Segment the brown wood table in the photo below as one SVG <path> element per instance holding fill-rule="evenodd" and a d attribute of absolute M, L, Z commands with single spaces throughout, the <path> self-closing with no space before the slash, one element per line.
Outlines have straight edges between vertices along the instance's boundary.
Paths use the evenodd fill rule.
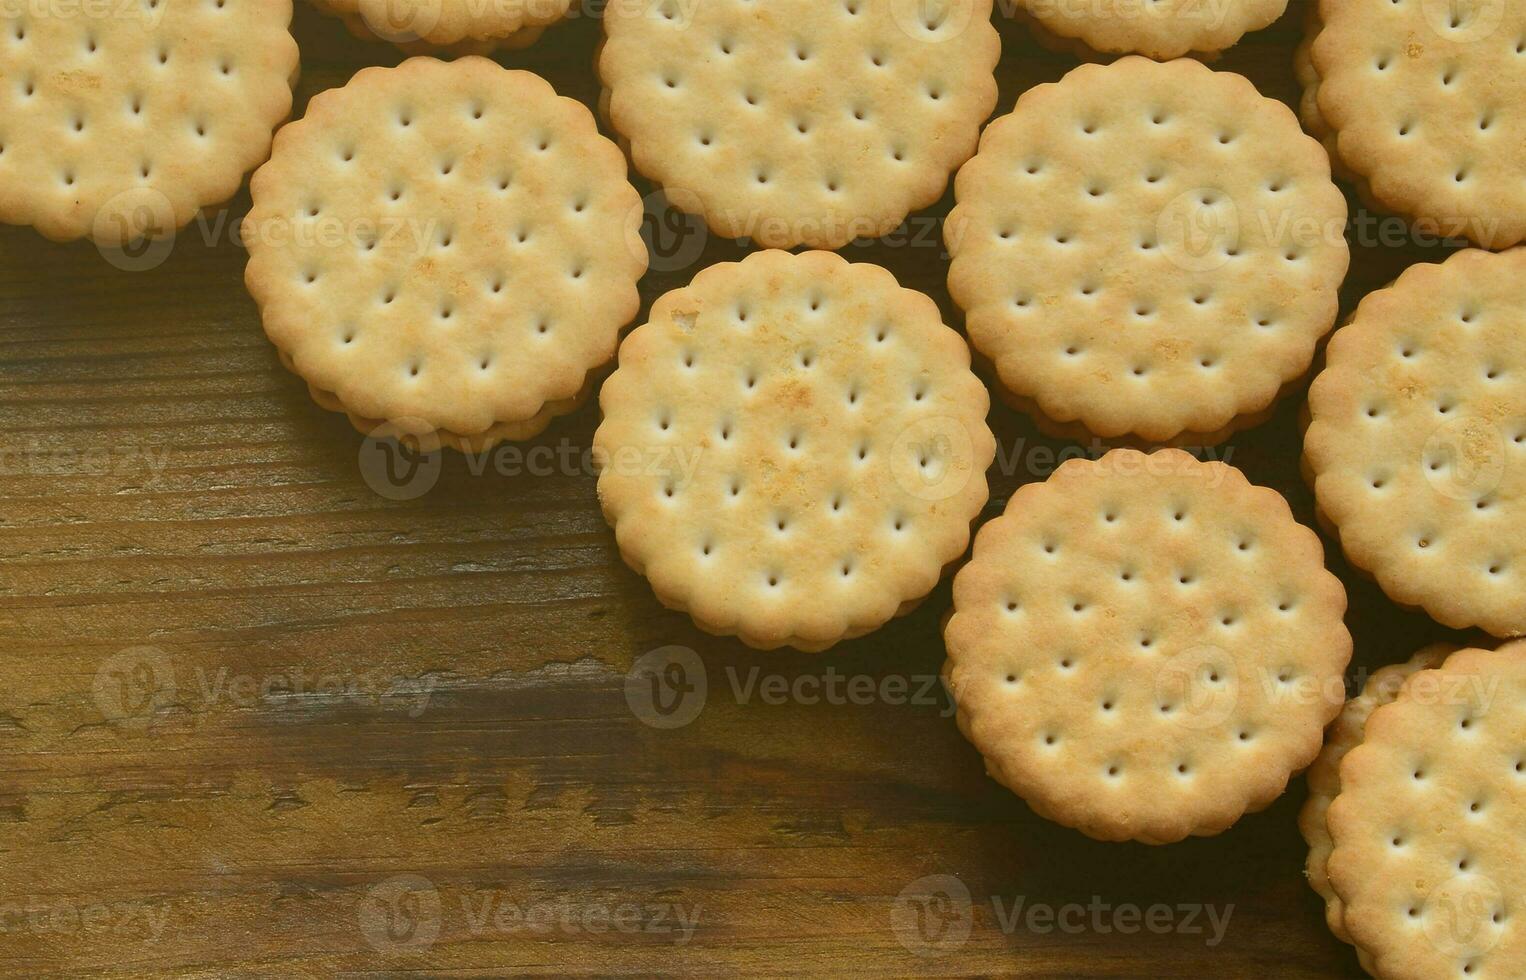
<path fill-rule="evenodd" d="M 0 228 L 0 972 L 15 976 L 487 975 L 601 973 L 1279 977 L 1359 976 L 1353 954 L 1325 931 L 1321 904 L 1305 885 L 1295 817 L 1304 786 L 1221 836 L 1162 848 L 1097 843 L 1041 819 L 985 776 L 933 682 L 943 657 L 937 622 L 950 601 L 946 582 L 914 615 L 823 655 L 757 652 L 698 632 L 620 562 L 583 456 L 598 418 L 592 405 L 476 472 L 463 456 L 447 455 L 429 492 L 377 494 L 366 482 L 361 438 L 279 366 L 242 284 L 241 198 L 189 228 L 145 270 L 116 269 L 89 244 L 51 245 L 26 228 Z M 1350 587 L 1357 671 L 1399 660 L 1447 631 L 1394 606 L 1331 551 L 1330 562 Z M 305 62 L 298 104 L 364 66 L 401 60 L 392 46 L 353 40 L 341 25 L 300 3 L 294 28 Z M 947 198 L 887 241 L 844 248 L 935 297 L 955 326 L 939 232 Z M 1229 460 L 1288 496 L 1301 520 L 1313 523 L 1310 495 L 1298 476 L 1297 397 L 1269 423 L 1232 440 Z M 597 20 L 585 13 L 504 62 L 543 73 L 561 92 L 594 104 Z M 1354 260 L 1345 307 L 1413 263 L 1444 255 L 1353 203 Z M 1303 13 L 1300 0 L 1283 20 L 1229 51 L 1218 66 L 1249 75 L 1268 96 L 1296 99 L 1290 61 Z M 1040 437 L 1022 415 L 993 410 L 1000 447 L 988 517 L 1018 484 L 1046 477 L 1062 444 Z M 626 675 L 639 658 L 670 645 L 695 650 L 707 677 L 657 717 Z M 1075 62 L 1040 49 L 1004 15 L 1000 113 L 1029 85 L 1059 78 Z M 663 258 L 642 283 L 645 302 L 746 246 L 665 234 Z"/>

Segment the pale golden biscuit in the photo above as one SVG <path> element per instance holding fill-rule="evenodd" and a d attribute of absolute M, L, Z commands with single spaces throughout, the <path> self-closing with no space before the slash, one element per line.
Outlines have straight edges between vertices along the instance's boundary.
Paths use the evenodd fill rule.
<path fill-rule="evenodd" d="M 1526 634 L 1526 347 L 1526 249 L 1497 254 L 1472 249 L 1455 254 L 1443 264 L 1411 266 L 1395 284 L 1364 297 L 1349 325 L 1335 332 L 1326 351 L 1325 366 L 1311 386 L 1304 454 L 1321 512 L 1337 529 L 1349 561 L 1372 575 L 1394 602 L 1422 608 L 1437 621 L 1457 629 L 1476 625 L 1501 638 Z"/>
<path fill-rule="evenodd" d="M 538 39 L 544 28 L 566 17 L 573 0 L 312 0 L 316 7 L 340 17 L 358 38 L 386 40 L 413 54 L 439 53 L 455 55 L 486 54 L 498 48 L 515 49 L 526 47 Z"/>
<path fill-rule="evenodd" d="M 1215 54 L 1235 44 L 1244 34 L 1265 28 L 1277 20 L 1286 10 L 1287 0 L 1123 0 L 1094 0 L 1077 4 L 1074 0 L 1020 0 L 1024 12 L 1053 37 L 1078 41 L 1089 49 L 1106 54 L 1139 54 L 1163 61 L 1189 54 Z"/>
<path fill-rule="evenodd" d="M 1328 883 L 1327 864 L 1332 845 L 1326 820 L 1329 805 L 1340 791 L 1339 767 L 1346 754 L 1361 742 L 1366 721 L 1375 709 L 1396 699 L 1403 683 L 1417 671 L 1438 667 L 1458 647 L 1448 644 L 1435 644 L 1420 650 L 1407 662 L 1381 668 L 1369 677 L 1358 696 L 1348 701 L 1326 735 L 1325 746 L 1307 772 L 1309 796 L 1299 815 L 1299 828 L 1310 849 L 1306 864 L 1306 874 L 1311 887 L 1326 901 L 1326 922 L 1333 934 L 1346 943 L 1352 942 L 1343 925 L 1343 903 Z"/>
<path fill-rule="evenodd" d="M 1078 423 L 1100 438 L 1166 443 L 1188 434 L 1227 433 L 1270 407 L 1284 387 L 1308 371 L 1318 342 L 1333 326 L 1349 255 L 1344 236 L 1346 200 L 1330 180 L 1328 159 L 1284 105 L 1260 96 L 1246 79 L 1184 59 L 1163 64 L 1132 56 L 1108 66 L 1082 65 L 1057 83 L 1029 89 L 1012 112 L 985 129 L 977 155 L 959 171 L 945 237 L 952 257 L 949 290 L 966 313 L 969 339 L 993 364 L 1007 394 L 1031 401 L 1054 424 Z"/>
<path fill-rule="evenodd" d="M 1373 975 L 1384 980 L 1434 980 L 1441 977 L 1508 978 L 1526 977 L 1526 932 L 1519 915 L 1526 895 L 1526 867 L 1520 859 L 1526 824 L 1526 644 L 1515 642 L 1494 651 L 1470 649 L 1453 654 L 1440 669 L 1417 672 L 1405 684 L 1396 700 L 1371 712 L 1361 744 L 1348 752 L 1340 766 L 1340 791 L 1326 816 L 1334 847 L 1328 862 L 1329 881 L 1344 904 L 1343 922 Z"/>
<path fill-rule="evenodd" d="M 1366 182 L 1369 195 L 1387 209 L 1490 248 L 1507 248 L 1526 237 L 1526 165 L 1518 147 L 1526 130 L 1526 5 L 1502 0 L 1428 0 L 1327 2 L 1320 5 L 1321 26 L 1311 52 L 1319 113 L 1335 137 L 1343 163 Z"/>
<path fill-rule="evenodd" d="M 901 287 L 887 270 L 868 264 L 850 264 L 833 253 L 767 251 L 702 271 L 690 285 L 658 298 L 647 324 L 632 331 L 621 346 L 618 368 L 600 390 L 604 419 L 595 436 L 601 503 L 627 564 L 648 578 L 663 604 L 689 613 L 701 628 L 766 650 L 786 644 L 812 652 L 871 631 L 917 604 L 968 545 L 971 523 L 987 499 L 986 469 L 994 457 L 995 441 L 987 426 L 988 392 L 971 371 L 968 348 L 927 296 Z"/>
<path fill-rule="evenodd" d="M 636 170 L 673 193 L 675 204 L 697 208 L 717 235 L 752 238 L 763 246 L 837 248 L 856 238 L 882 236 L 896 229 L 911 211 L 930 205 L 942 195 L 951 172 L 975 150 L 979 127 L 995 107 L 999 38 L 990 21 L 993 0 L 717 0 L 697 4 L 674 0 L 613 0 L 603 16 L 607 38 L 598 60 L 613 126 L 627 141 Z"/>
<path fill-rule="evenodd" d="M 479 449 L 501 440 L 533 437 L 555 416 L 576 407 L 593 373 L 612 360 L 620 330 L 639 308 L 636 284 L 646 267 L 646 250 L 638 234 L 643 209 L 618 148 L 599 134 L 590 112 L 529 72 L 505 70 L 485 58 L 468 57 L 451 63 L 416 57 L 393 69 L 366 68 L 344 87 L 314 96 L 305 118 L 277 133 L 273 157 L 251 180 L 253 206 L 242 228 L 250 257 L 245 279 L 260 308 L 266 331 L 290 369 L 306 380 L 320 404 L 345 411 L 363 430 L 418 437 L 422 443 Z"/>
<path fill-rule="evenodd" d="M 949 657 L 944 669 L 966 735 L 983 755 L 990 775 L 1025 799 L 1037 813 L 1102 840 L 1133 840 L 1156 844 L 1222 832 L 1247 812 L 1262 809 L 1283 792 L 1289 778 L 1316 757 L 1323 729 L 1344 702 L 1343 673 L 1352 645 L 1344 624 L 1345 590 L 1325 568 L 1318 536 L 1296 522 L 1276 491 L 1251 485 L 1238 470 L 1170 449 L 1150 454 L 1119 448 L 1096 460 L 1069 460 L 1045 483 L 1028 484 L 1012 495 L 1003 516 L 985 525 L 976 537 L 973 560 L 954 578 L 954 610 L 944 630 Z"/>
<path fill-rule="evenodd" d="M 203 207 L 223 202 L 237 193 L 246 173 L 268 156 L 273 128 L 290 113 L 299 52 L 290 32 L 291 0 L 163 0 L 133 3 L 0 3 L 0 222 L 32 225 L 47 238 L 63 241 L 89 236 L 101 245 L 118 246 L 141 239 L 166 237 L 190 221 Z"/>

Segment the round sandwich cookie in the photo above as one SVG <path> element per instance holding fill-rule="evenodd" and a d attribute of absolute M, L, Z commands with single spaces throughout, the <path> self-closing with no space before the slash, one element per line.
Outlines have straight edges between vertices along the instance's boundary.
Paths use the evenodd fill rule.
<path fill-rule="evenodd" d="M 631 331 L 620 348 L 618 367 L 599 392 L 604 418 L 595 436 L 599 499 L 627 564 L 648 579 L 662 604 L 689 613 L 701 628 L 765 650 L 787 645 L 813 652 L 871 631 L 918 604 L 968 545 L 971 524 L 987 500 L 986 472 L 996 447 L 985 420 L 990 397 L 970 368 L 970 351 L 927 296 L 901 287 L 887 270 L 823 252 L 764 251 L 702 271 L 689 285 L 659 297 L 646 324 Z"/>
<path fill-rule="evenodd" d="M 945 628 L 948 659 L 944 669 L 962 730 L 984 757 L 989 774 L 1023 798 L 1040 815 L 1102 840 L 1163 844 L 1223 832 L 1243 815 L 1268 806 L 1319 752 L 1324 727 L 1340 710 L 1352 642 L 1342 620 L 1347 598 L 1341 583 L 1325 569 L 1318 535 L 1295 522 L 1284 498 L 1222 463 L 1203 463 L 1183 451 L 1115 449 L 1097 460 L 1070 459 L 1046 482 L 1025 485 L 1013 494 L 1003 515 L 980 528 L 971 561 L 954 578 L 954 606 Z"/>
<path fill-rule="evenodd" d="M 1277 20 L 1285 12 L 1288 0 L 1149 0 L 1105 0 L 1095 3 L 1077 3 L 1072 0 L 1019 0 L 1019 11 L 1025 14 L 1042 45 L 1058 48 L 1080 45 L 1082 55 L 1089 51 L 1102 55 L 1141 54 L 1160 61 L 1191 54 L 1208 58 L 1237 43 L 1244 34 L 1263 29 Z"/>
<path fill-rule="evenodd" d="M 1468 649 L 1452 654 L 1440 668 L 1413 674 L 1393 702 L 1376 708 L 1368 718 L 1361 743 L 1347 752 L 1340 766 L 1340 788 L 1326 815 L 1333 848 L 1328 861 L 1329 881 L 1341 901 L 1343 926 L 1362 954 L 1364 966 L 1380 980 L 1434 980 L 1438 978 L 1517 978 L 1526 975 L 1526 930 L 1520 909 L 1526 898 L 1526 869 L 1519 857 L 1526 828 L 1526 643 L 1514 642 L 1495 650 Z"/>
<path fill-rule="evenodd" d="M 911 211 L 931 205 L 943 194 L 950 173 L 974 153 L 979 129 L 997 102 L 994 72 L 1001 44 L 990 19 L 993 0 L 725 0 L 696 4 L 673 0 L 613 0 L 604 14 L 606 40 L 598 60 L 611 125 L 627 142 L 636 170 L 666 189 L 674 204 L 701 215 L 715 233 L 772 247 L 838 248 L 857 238 L 878 238 L 896 229 Z"/>
<path fill-rule="evenodd" d="M 1498 254 L 1472 249 L 1456 253 L 1444 263 L 1412 266 L 1392 285 L 1364 297 L 1350 322 L 1331 337 L 1322 371 L 1311 385 L 1304 460 L 1323 519 L 1336 529 L 1351 564 L 1371 574 L 1394 602 L 1423 609 L 1434 619 L 1453 628 L 1479 627 L 1501 638 L 1526 635 L 1526 332 L 1526 248 Z"/>
<path fill-rule="evenodd" d="M 1377 707 L 1395 701 L 1405 680 L 1419 671 L 1439 667 L 1458 647 L 1448 644 L 1436 644 L 1420 650 L 1408 662 L 1383 667 L 1370 675 L 1358 696 L 1348 701 L 1326 733 L 1325 746 L 1307 772 L 1308 798 L 1299 815 L 1299 828 L 1310 849 L 1306 864 L 1306 875 L 1311 887 L 1326 901 L 1326 921 L 1332 933 L 1343 942 L 1352 943 L 1343 923 L 1343 903 L 1328 882 L 1327 864 L 1332 847 L 1326 816 L 1330 804 L 1340 791 L 1339 767 L 1346 754 L 1361 742 L 1367 719 Z"/>
<path fill-rule="evenodd" d="M 32 225 L 47 238 L 63 242 L 87 236 L 103 246 L 120 247 L 145 239 L 166 238 L 193 219 L 203 207 L 224 202 L 237 192 L 246 174 L 268 157 L 273 129 L 290 113 L 299 52 L 290 32 L 291 0 L 159 0 L 108 5 L 109 13 L 89 4 L 0 3 L 0 223 Z"/>
<path fill-rule="evenodd" d="M 520 49 L 535 43 L 546 28 L 567 16 L 572 0 L 313 0 L 316 7 L 341 18 L 354 35 L 362 39 L 390 41 L 409 54 L 485 55 L 497 49 Z"/>
<path fill-rule="evenodd" d="M 1106 66 L 1088 65 L 1022 94 L 1014 111 L 986 128 L 977 155 L 960 170 L 955 185 L 956 206 L 945 224 L 951 296 L 966 313 L 968 334 L 1007 400 L 1055 435 L 1139 444 L 1208 445 L 1266 418 L 1278 397 L 1308 371 L 1319 341 L 1335 323 L 1340 285 L 1348 268 L 1345 198 L 1331 180 L 1327 156 L 1283 104 L 1262 97 L 1246 79 L 1186 59 L 1163 63 L 1132 56 Z"/>
<path fill-rule="evenodd" d="M 1526 5 L 1498 0 L 1366 0 L 1321 4 L 1309 61 L 1318 117 L 1329 130 L 1343 165 L 1357 177 L 1365 197 L 1443 237 L 1466 237 L 1485 248 L 1503 249 L 1526 239 L 1526 163 L 1518 149 L 1526 129 Z"/>
<path fill-rule="evenodd" d="M 617 147 L 598 133 L 592 113 L 529 72 L 505 70 L 486 58 L 468 57 L 452 62 L 415 57 L 392 69 L 365 68 L 345 86 L 313 97 L 306 116 L 277 133 L 272 159 L 251 180 L 253 203 L 242 233 L 250 257 L 245 279 L 283 363 L 307 382 L 320 406 L 346 412 L 362 432 L 416 439 L 422 448 L 484 449 L 504 439 L 528 439 L 580 403 L 591 387 L 591 375 L 612 361 L 620 331 L 638 310 L 637 284 L 648 258 L 639 234 L 642 206 Z"/>

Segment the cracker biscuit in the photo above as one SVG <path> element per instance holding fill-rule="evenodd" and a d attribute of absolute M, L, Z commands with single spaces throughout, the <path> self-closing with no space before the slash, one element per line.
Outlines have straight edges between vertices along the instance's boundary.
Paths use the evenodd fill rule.
<path fill-rule="evenodd" d="M 316 7 L 341 18 L 354 35 L 362 39 L 389 41 L 411 54 L 484 55 L 499 48 L 521 49 L 535 42 L 547 27 L 567 16 L 572 0 L 312 0 Z"/>
<path fill-rule="evenodd" d="M 1448 237 L 1465 236 L 1481 246 L 1500 249 L 1526 238 L 1526 171 L 1519 149 L 1526 126 L 1526 5 L 1499 0 L 1406 0 L 1402 2 L 1327 2 L 1319 8 L 1322 24 L 1310 51 L 1319 115 L 1335 137 L 1343 164 L 1364 181 L 1367 195 L 1386 209 L 1431 225 Z"/>
<path fill-rule="evenodd" d="M 705 269 L 691 283 L 656 300 L 648 323 L 631 332 L 620 348 L 619 365 L 599 393 L 604 419 L 595 436 L 600 500 L 627 564 L 647 578 L 664 606 L 688 612 L 702 629 L 764 649 L 789 645 L 812 652 L 869 632 L 916 606 L 967 547 L 971 523 L 987 500 L 986 469 L 994 458 L 995 441 L 986 424 L 989 394 L 969 368 L 969 350 L 925 295 L 900 287 L 889 271 L 824 252 L 767 251 Z"/>
<path fill-rule="evenodd" d="M 1212 56 L 1237 43 L 1244 34 L 1266 28 L 1283 15 L 1288 0 L 1132 0 L 1096 0 L 1090 3 L 1077 3 L 1072 0 L 1020 0 L 1025 16 L 1051 38 L 1081 43 L 1088 49 L 1104 54 L 1141 54 L 1157 60 L 1168 60 L 1190 54 Z"/>
<path fill-rule="evenodd" d="M 1309 369 L 1318 342 L 1332 327 L 1349 254 L 1344 237 L 1346 201 L 1331 181 L 1327 156 L 1283 105 L 1260 96 L 1246 79 L 1184 59 L 1163 64 L 1133 56 L 1106 66 L 1082 65 L 1059 81 L 1024 92 L 1013 112 L 985 129 L 977 155 L 959 171 L 945 237 L 952 257 L 949 290 L 966 313 L 969 339 L 991 363 L 1006 394 L 1059 426 L 1077 422 L 1100 439 L 1202 444 L 1263 417 L 1280 393 Z"/>
<path fill-rule="evenodd" d="M 945 628 L 948 658 L 944 669 L 964 733 L 983 755 L 990 775 L 1025 799 L 1038 814 L 1098 838 L 1160 844 L 1224 831 L 1244 814 L 1268 806 L 1320 749 L 1322 731 L 1345 700 L 1342 676 L 1353 646 L 1342 620 L 1347 598 L 1340 582 L 1325 569 L 1316 534 L 1298 524 L 1277 492 L 1250 484 L 1238 470 L 1169 448 L 1152 454 L 1117 448 L 1097 460 L 1068 460 L 1046 483 L 1025 485 L 1010 497 L 1005 513 L 979 530 L 972 560 L 954 580 L 954 610 Z"/>
<path fill-rule="evenodd" d="M 1394 602 L 1423 609 L 1434 619 L 1453 628 L 1478 626 L 1501 638 L 1526 634 L 1526 343 L 1520 324 L 1526 313 L 1526 248 L 1497 254 L 1474 249 L 1453 254 L 1445 263 L 1412 266 L 1392 285 L 1364 297 L 1349 324 L 1336 332 L 1326 350 L 1324 367 L 1311 386 L 1304 454 L 1320 510 L 1335 528 L 1351 564 L 1371 574 Z"/>
<path fill-rule="evenodd" d="M 284 363 L 306 381 L 321 405 L 345 411 L 362 430 L 417 437 L 423 444 L 482 449 L 502 439 L 527 439 L 580 402 L 592 374 L 612 360 L 621 329 L 638 310 L 637 281 L 646 269 L 646 252 L 638 233 L 643 210 L 617 147 L 599 134 L 590 112 L 529 72 L 505 70 L 485 58 L 467 57 L 451 63 L 416 57 L 393 69 L 366 68 L 343 87 L 314 96 L 305 118 L 278 132 L 272 158 L 251 180 L 253 206 L 242 228 L 250 259 L 245 279 Z"/>
<path fill-rule="evenodd" d="M 1519 858 L 1526 833 L 1526 747 L 1526 643 L 1515 642 L 1494 651 L 1470 649 L 1453 654 L 1442 667 L 1413 674 L 1393 703 L 1376 708 L 1368 719 L 1362 742 L 1346 755 L 1340 767 L 1340 791 L 1326 816 L 1334 847 L 1328 862 L 1329 880 L 1343 904 L 1343 923 L 1374 975 L 1385 980 L 1433 980 L 1440 977 L 1516 978 L 1526 975 L 1526 931 L 1520 923 L 1521 903 L 1526 897 L 1526 867 Z"/>
<path fill-rule="evenodd" d="M 223 202 L 236 194 L 247 172 L 267 158 L 273 129 L 290 113 L 299 52 L 290 32 L 291 0 L 160 0 L 155 4 L 0 4 L 0 222 L 31 225 L 50 240 L 67 241 L 87 236 L 104 246 L 120 246 L 143 239 L 167 237 L 193 219 L 202 207 Z"/>
<path fill-rule="evenodd" d="M 1366 721 L 1375 709 L 1396 699 L 1403 683 L 1417 671 L 1438 667 L 1458 647 L 1450 644 L 1435 644 L 1418 651 L 1407 663 L 1384 666 L 1369 677 L 1358 696 L 1348 701 L 1327 733 L 1324 747 L 1307 772 L 1309 795 L 1299 815 L 1299 828 L 1310 849 L 1306 864 L 1306 875 L 1312 889 L 1326 901 L 1326 923 L 1336 937 L 1349 944 L 1351 940 L 1343 925 L 1343 904 L 1328 882 L 1327 864 L 1332 845 L 1326 820 L 1329 805 L 1340 792 L 1339 767 L 1346 754 L 1361 742 Z"/>
<path fill-rule="evenodd" d="M 696 209 L 719 236 L 752 238 L 765 247 L 838 248 L 856 238 L 878 237 L 893 231 L 912 212 L 940 198 L 952 172 L 974 152 L 980 125 L 995 107 L 999 37 L 990 22 L 992 0 L 777 0 L 762 4 L 731 0 L 695 4 L 672 0 L 613 0 L 603 17 L 607 37 L 598 60 L 613 128 L 626 138 L 636 170 L 669 191 L 676 204 Z"/>

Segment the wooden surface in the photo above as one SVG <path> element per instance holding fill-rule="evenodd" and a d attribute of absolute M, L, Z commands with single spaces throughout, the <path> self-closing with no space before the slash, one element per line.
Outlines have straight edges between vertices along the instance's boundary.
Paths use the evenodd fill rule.
<path fill-rule="evenodd" d="M 576 461 L 536 473 L 475 473 L 461 456 L 447 456 L 435 487 L 414 499 L 388 499 L 363 480 L 360 437 L 279 367 L 241 283 L 244 255 L 232 235 L 246 198 L 185 231 L 153 270 L 114 269 L 89 244 L 49 245 L 28 229 L 0 228 L 0 971 L 10 975 L 499 975 L 511 973 L 972 974 L 1055 976 L 1331 977 L 1358 974 L 1353 955 L 1330 936 L 1300 870 L 1305 852 L 1293 823 L 1304 786 L 1220 837 L 1161 848 L 1099 844 L 1042 820 L 987 778 L 938 696 L 917 696 L 943 660 L 937 622 L 950 601 L 946 582 L 914 615 L 824 655 L 765 654 L 700 634 L 623 566 L 595 503 L 594 478 Z M 625 683 L 637 658 L 672 644 L 697 650 L 709 681 L 693 722 L 667 730 L 643 723 Z M 1444 630 L 1396 608 L 1331 554 L 1350 590 L 1358 669 L 1400 660 Z M 299 102 L 367 64 L 396 63 L 394 48 L 352 40 L 340 25 L 300 4 L 294 28 L 305 60 Z M 947 200 L 891 242 L 845 248 L 936 297 L 954 325 L 937 225 Z M 502 61 L 543 73 L 563 92 L 593 104 L 596 21 L 585 15 Z M 1290 497 L 1301 520 L 1312 522 L 1309 494 L 1296 477 L 1296 403 L 1267 425 L 1233 439 L 1231 461 Z M 1048 474 L 1056 448 L 1020 416 L 998 408 L 991 418 L 1001 444 L 990 515 L 1017 485 Z M 1221 60 L 1282 100 L 1296 97 L 1289 63 L 1302 9 Z M 1019 25 L 1004 21 L 1000 113 L 1030 84 L 1058 78 L 1074 62 L 1038 50 Z M 646 302 L 743 246 L 668 237 L 666 256 L 642 284 Z M 1357 246 L 1345 306 L 1436 250 Z M 591 407 L 555 425 L 535 446 L 586 448 L 597 420 Z M 836 676 L 867 698 L 770 697 L 777 685 Z M 967 917 L 951 878 L 939 877 L 918 932 L 918 880 L 949 875 L 970 893 Z M 1206 914 L 1231 907 L 1227 928 L 1215 943 Z"/>

